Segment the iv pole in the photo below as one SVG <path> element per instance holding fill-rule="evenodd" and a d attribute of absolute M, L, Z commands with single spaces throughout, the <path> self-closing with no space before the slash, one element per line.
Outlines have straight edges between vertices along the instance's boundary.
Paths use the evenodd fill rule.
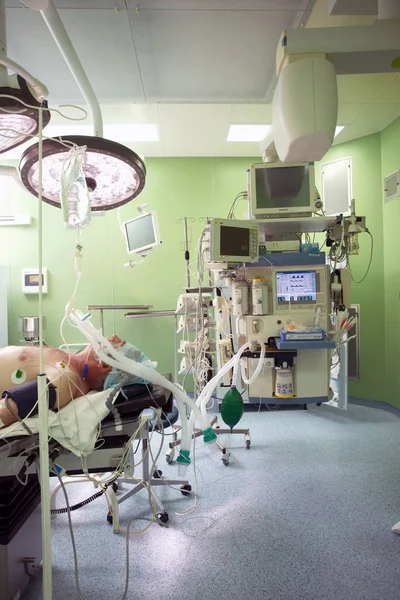
<path fill-rule="evenodd" d="M 40 351 L 40 373 L 37 378 L 38 382 L 40 465 L 41 502 L 42 518 L 43 572 L 43 600 L 52 600 L 51 530 L 50 508 L 49 471 L 48 432 L 48 392 L 45 375 L 43 371 L 43 324 L 42 301 L 42 276 L 43 264 L 42 259 L 43 245 L 42 186 L 42 109 L 39 113 L 39 198 L 38 221 L 39 253 L 39 329 Z M 89 107 L 92 119 L 95 136 L 103 137 L 103 122 L 100 106 L 90 83 L 52 0 L 25 0 L 25 5 L 32 9 L 40 12 L 64 59 Z"/>
<path fill-rule="evenodd" d="M 39 323 L 39 337 L 40 359 L 39 373 L 37 377 L 38 403 L 39 456 L 40 472 L 41 504 L 42 548 L 43 574 L 43 600 L 52 600 L 52 569 L 51 536 L 50 494 L 49 479 L 49 472 L 50 468 L 48 438 L 48 391 L 46 377 L 44 373 L 43 348 L 43 307 L 42 303 L 43 297 L 42 285 L 43 269 L 43 215 L 42 192 L 42 171 L 43 113 L 40 107 L 39 112 L 39 163 L 38 167 L 39 183 L 38 197 L 39 201 L 38 212 L 38 227 L 39 297 L 38 301 Z"/>

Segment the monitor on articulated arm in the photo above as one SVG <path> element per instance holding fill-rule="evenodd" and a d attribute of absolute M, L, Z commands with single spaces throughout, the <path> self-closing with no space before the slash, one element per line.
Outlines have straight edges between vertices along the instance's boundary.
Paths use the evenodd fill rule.
<path fill-rule="evenodd" d="M 128 254 L 137 254 L 143 259 L 138 262 L 130 261 L 124 266 L 134 266 L 141 263 L 147 255 L 151 253 L 154 247 L 161 243 L 159 236 L 156 216 L 154 212 L 140 214 L 140 215 L 123 223 L 123 232 L 125 236 L 126 245 Z"/>

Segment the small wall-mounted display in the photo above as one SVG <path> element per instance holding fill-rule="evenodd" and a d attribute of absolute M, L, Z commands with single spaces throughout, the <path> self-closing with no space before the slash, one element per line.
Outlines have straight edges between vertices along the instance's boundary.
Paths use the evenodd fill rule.
<path fill-rule="evenodd" d="M 347 157 L 342 159 L 323 164 L 321 166 L 321 181 L 322 185 L 321 194 L 324 205 L 325 214 L 329 216 L 335 216 L 341 214 L 347 216 L 351 214 L 352 187 L 352 167 L 351 158 Z"/>
<path fill-rule="evenodd" d="M 22 292 L 25 294 L 39 294 L 39 269 L 22 269 Z M 42 268 L 42 293 L 47 295 L 48 291 L 48 273 L 47 268 Z"/>
<path fill-rule="evenodd" d="M 384 203 L 390 202 L 390 201 L 400 197 L 400 171 L 396 171 L 384 179 Z"/>

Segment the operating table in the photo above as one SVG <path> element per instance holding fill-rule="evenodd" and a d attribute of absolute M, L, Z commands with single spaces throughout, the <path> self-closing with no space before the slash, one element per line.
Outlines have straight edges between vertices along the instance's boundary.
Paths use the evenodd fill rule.
<path fill-rule="evenodd" d="M 124 462 L 124 473 L 107 487 L 106 493 L 112 508 L 106 518 L 112 523 L 115 534 L 119 532 L 119 504 L 140 490 L 147 490 L 150 503 L 157 506 L 157 520 L 164 523 L 168 521 L 168 516 L 162 504 L 152 490 L 153 486 L 178 484 L 183 495 L 189 495 L 191 488 L 186 480 L 165 480 L 159 470 L 150 473 L 149 445 L 150 420 L 143 418 L 142 411 L 150 408 L 161 409 L 162 418 L 168 418 L 173 406 L 172 394 L 163 388 L 136 384 L 124 387 L 114 403 L 120 416 L 118 424 L 110 412 L 100 423 L 99 447 L 84 457 L 85 471 L 92 474 L 94 479 L 99 478 L 99 474 L 112 472 L 119 464 L 123 455 L 127 456 Z M 0 440 L 0 600 L 12 600 L 22 594 L 41 559 L 40 489 L 36 466 L 38 457 L 37 434 L 32 436 L 16 436 Z M 65 484 L 89 479 L 83 476 L 82 458 L 64 447 L 58 440 L 50 439 L 49 450 L 51 461 L 55 468 L 69 476 L 64 479 Z M 134 470 L 134 457 L 131 443 L 126 447 L 133 435 L 142 445 L 142 476 L 138 478 Z M 64 511 L 56 508 L 56 495 L 61 485 L 57 483 L 52 492 L 52 516 Z M 125 490 L 119 490 L 122 483 Z"/>

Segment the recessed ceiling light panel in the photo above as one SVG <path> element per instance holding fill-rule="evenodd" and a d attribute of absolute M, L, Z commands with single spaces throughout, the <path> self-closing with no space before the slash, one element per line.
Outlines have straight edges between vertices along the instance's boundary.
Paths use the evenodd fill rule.
<path fill-rule="evenodd" d="M 260 142 L 267 134 L 270 129 L 271 125 L 260 125 L 243 124 L 239 125 L 230 125 L 230 126 L 227 138 L 227 142 Z"/>

